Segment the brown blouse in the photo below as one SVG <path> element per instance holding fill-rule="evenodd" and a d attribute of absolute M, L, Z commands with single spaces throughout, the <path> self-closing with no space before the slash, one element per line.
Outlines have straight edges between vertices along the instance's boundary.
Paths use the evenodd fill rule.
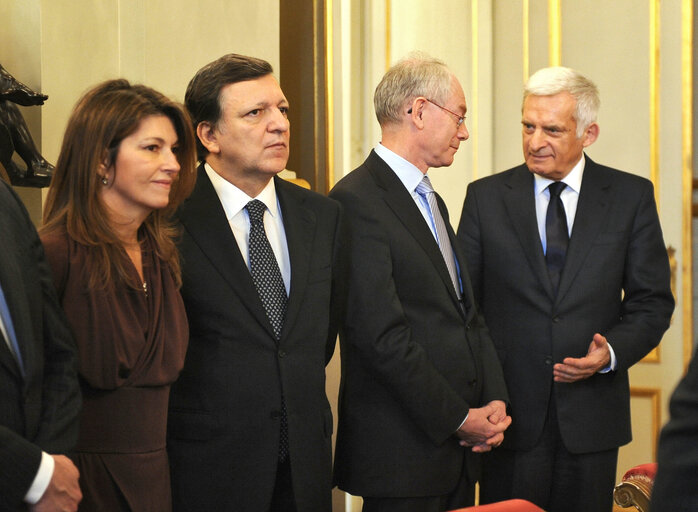
<path fill-rule="evenodd" d="M 80 472 L 80 485 L 84 495 L 79 511 L 171 511 L 170 477 L 165 447 L 167 411 L 170 386 L 182 369 L 188 340 L 188 326 L 183 303 L 168 266 L 156 257 L 152 240 L 146 237 L 142 245 L 143 272 L 146 288 L 134 289 L 125 284 L 113 284 L 105 289 L 89 289 L 88 284 L 88 247 L 71 240 L 64 231 L 42 235 L 47 258 L 52 268 L 57 290 L 77 342 L 83 401 L 79 439 L 74 458 Z M 136 268 L 132 267 L 134 279 L 140 281 Z"/>

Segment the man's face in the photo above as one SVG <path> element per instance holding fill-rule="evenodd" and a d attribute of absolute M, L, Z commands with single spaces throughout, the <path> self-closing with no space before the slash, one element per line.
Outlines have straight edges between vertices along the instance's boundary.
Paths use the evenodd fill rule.
<path fill-rule="evenodd" d="M 453 163 L 454 157 L 461 142 L 467 140 L 469 136 L 465 123 L 458 125 L 458 116 L 465 116 L 467 109 L 463 90 L 456 78 L 452 76 L 451 83 L 451 92 L 447 100 L 440 106 L 428 101 L 424 105 L 424 119 L 425 125 L 423 151 L 423 159 L 427 168 L 449 166 Z"/>
<path fill-rule="evenodd" d="M 523 151 L 526 164 L 530 171 L 549 179 L 560 180 L 567 175 L 581 158 L 584 148 L 594 142 L 598 128 L 594 123 L 587 128 L 580 139 L 576 134 L 577 124 L 574 118 L 576 101 L 571 94 L 565 92 L 550 96 L 529 96 L 524 100 L 522 118 Z"/>
<path fill-rule="evenodd" d="M 216 126 L 209 129 L 210 139 L 202 142 L 211 153 L 207 159 L 221 176 L 232 182 L 242 180 L 267 180 L 285 168 L 289 154 L 290 125 L 287 117 L 288 109 L 288 102 L 274 77 L 270 74 L 257 79 L 229 84 L 222 89 L 220 101 L 221 105 L 221 117 Z"/>

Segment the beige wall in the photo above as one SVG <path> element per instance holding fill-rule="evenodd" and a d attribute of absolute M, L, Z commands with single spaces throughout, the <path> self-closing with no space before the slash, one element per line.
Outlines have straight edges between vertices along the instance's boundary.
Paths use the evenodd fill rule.
<path fill-rule="evenodd" d="M 269 60 L 278 71 L 279 65 L 279 0 L 199 0 L 195 1 L 171 0 L 0 0 L 0 62 L 20 80 L 50 96 L 45 106 L 22 109 L 33 134 L 47 160 L 56 163 L 66 123 L 75 102 L 86 89 L 105 79 L 122 77 L 151 86 L 182 102 L 187 82 L 198 68 L 225 53 L 234 52 L 254 55 Z M 40 214 L 40 193 L 35 190 L 23 190 L 23 195 L 36 221 Z"/>

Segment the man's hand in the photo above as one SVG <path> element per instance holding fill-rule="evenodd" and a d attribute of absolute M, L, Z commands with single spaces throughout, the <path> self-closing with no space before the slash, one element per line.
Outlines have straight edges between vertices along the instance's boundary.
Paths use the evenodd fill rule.
<path fill-rule="evenodd" d="M 609 365 L 611 360 L 610 352 L 606 338 L 596 332 L 590 345 L 586 356 L 582 358 L 565 358 L 562 363 L 555 364 L 553 369 L 554 379 L 555 382 L 571 383 L 588 378 Z"/>
<path fill-rule="evenodd" d="M 500 401 L 493 401 L 483 407 L 479 408 L 471 408 L 465 422 L 457 432 L 461 446 L 468 447 L 472 447 L 473 452 L 480 453 L 489 451 L 494 447 L 499 446 L 503 440 L 503 433 L 511 423 L 511 417 L 507 416 L 504 402 Z"/>
<path fill-rule="evenodd" d="M 41 499 L 34 505 L 29 508 L 33 512 L 52 512 L 56 511 L 67 512 L 76 512 L 78 508 L 78 504 L 83 497 L 78 484 L 79 472 L 71 460 L 64 456 L 60 455 L 52 455 L 55 463 L 53 474 L 48 486 Z"/>

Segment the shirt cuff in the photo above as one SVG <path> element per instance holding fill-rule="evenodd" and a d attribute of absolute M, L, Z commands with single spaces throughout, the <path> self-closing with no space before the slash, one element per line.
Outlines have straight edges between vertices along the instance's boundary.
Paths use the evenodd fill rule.
<path fill-rule="evenodd" d="M 459 427 L 456 431 L 457 432 L 462 426 L 463 428 L 463 426 L 466 421 L 468 416 L 469 416 L 469 411 L 467 415 L 466 413 L 466 416 L 462 422 Z"/>
<path fill-rule="evenodd" d="M 28 491 L 25 496 L 24 501 L 29 504 L 32 505 L 36 504 L 43 496 L 51 480 L 54 471 L 55 463 L 54 458 L 45 452 L 42 452 L 42 457 L 40 465 L 36 475 Z"/>
<path fill-rule="evenodd" d="M 608 346 L 610 354 L 610 362 L 608 366 L 598 371 L 600 372 L 597 373 L 608 373 L 611 371 L 615 371 L 617 368 L 617 361 L 614 350 L 613 349 L 610 343 L 607 343 Z"/>

